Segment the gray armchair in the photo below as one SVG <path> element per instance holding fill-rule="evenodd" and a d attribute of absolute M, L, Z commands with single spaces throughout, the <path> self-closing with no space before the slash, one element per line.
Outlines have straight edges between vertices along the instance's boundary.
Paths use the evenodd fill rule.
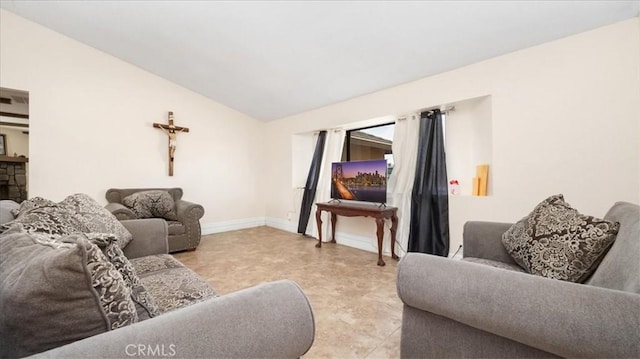
<path fill-rule="evenodd" d="M 201 205 L 182 200 L 183 192 L 182 188 L 146 188 L 122 189 L 112 188 L 107 191 L 105 196 L 108 202 L 105 207 L 120 220 L 128 220 L 137 218 L 135 214 L 128 208 L 122 204 L 124 198 L 134 193 L 143 191 L 154 190 L 163 190 L 168 192 L 172 196 L 176 206 L 177 221 L 167 221 L 169 234 L 168 238 L 169 248 L 169 252 L 175 252 L 185 250 L 193 250 L 199 245 L 201 238 L 201 228 L 199 220 L 204 214 L 204 209 Z"/>
<path fill-rule="evenodd" d="M 621 202 L 611 208 L 605 218 L 622 223 L 616 240 L 591 277 L 583 284 L 550 279 L 514 270 L 517 266 L 501 243 L 501 236 L 510 227 L 509 223 L 469 222 L 464 227 L 464 259 L 460 261 L 425 254 L 409 253 L 399 262 L 397 287 L 399 296 L 404 304 L 401 341 L 401 356 L 405 358 L 434 357 L 472 357 L 509 358 L 528 357 L 640 358 L 640 223 L 640 206 Z"/>

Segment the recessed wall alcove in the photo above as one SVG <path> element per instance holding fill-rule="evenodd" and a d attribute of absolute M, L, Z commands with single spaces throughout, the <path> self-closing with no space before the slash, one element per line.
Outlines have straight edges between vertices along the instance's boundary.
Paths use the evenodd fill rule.
<path fill-rule="evenodd" d="M 445 148 L 448 180 L 458 180 L 460 196 L 472 196 L 473 179 L 476 175 L 476 166 L 483 164 L 489 164 L 489 174 L 487 190 L 487 195 L 491 196 L 494 192 L 493 185 L 493 175 L 492 160 L 493 156 L 492 133 L 492 112 L 491 95 L 462 101 L 455 102 L 455 110 L 447 113 L 445 121 Z"/>

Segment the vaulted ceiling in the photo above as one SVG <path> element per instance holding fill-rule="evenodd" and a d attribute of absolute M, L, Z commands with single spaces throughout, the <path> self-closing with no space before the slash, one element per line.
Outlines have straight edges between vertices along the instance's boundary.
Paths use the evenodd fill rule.
<path fill-rule="evenodd" d="M 260 120 L 269 121 L 359 96 L 518 50 L 637 16 L 640 10 L 640 1 L 313 1 L 219 1 L 1 1 L 2 8 L 110 54 Z"/>

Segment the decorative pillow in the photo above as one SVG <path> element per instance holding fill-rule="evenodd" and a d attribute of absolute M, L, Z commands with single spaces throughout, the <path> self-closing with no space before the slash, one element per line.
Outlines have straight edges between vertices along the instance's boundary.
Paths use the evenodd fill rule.
<path fill-rule="evenodd" d="M 71 211 L 76 214 L 76 219 L 82 223 L 87 228 L 89 232 L 113 234 L 117 237 L 120 248 L 124 248 L 133 238 L 131 233 L 125 228 L 117 218 L 88 195 L 79 193 L 69 196 L 59 203 L 63 207 Z"/>
<path fill-rule="evenodd" d="M 123 277 L 125 283 L 131 291 L 131 299 L 135 302 L 139 320 L 147 319 L 159 315 L 160 313 L 155 302 L 146 289 L 138 277 L 132 264 L 124 254 L 118 243 L 118 239 L 113 234 L 97 233 L 87 233 L 86 235 L 90 242 L 98 246 L 109 261 Z"/>
<path fill-rule="evenodd" d="M 87 227 L 78 220 L 76 215 L 71 211 L 55 203 L 51 202 L 45 204 L 40 207 L 34 206 L 32 203 L 25 207 L 25 210 L 20 210 L 17 218 L 0 226 L 0 233 L 5 231 L 15 224 L 19 223 L 22 224 L 23 230 L 29 233 L 39 233 L 44 234 L 52 238 L 57 238 L 76 233 L 88 232 Z"/>
<path fill-rule="evenodd" d="M 530 273 L 552 278 L 574 282 L 582 282 L 595 270 L 598 264 L 615 240 L 619 227 L 619 223 L 605 220 L 581 214 L 564 201 L 563 195 L 559 194 L 548 198 L 536 206 L 529 215 L 516 223 L 503 234 L 502 241 L 504 246 L 517 263 Z"/>
<path fill-rule="evenodd" d="M 159 190 L 148 190 L 134 193 L 124 198 L 122 203 L 129 208 L 136 214 L 138 218 L 162 218 L 174 221 L 178 219 L 175 210 L 175 203 L 171 195 L 167 191 Z"/>
<path fill-rule="evenodd" d="M 125 220 L 139 219 L 135 213 L 125 206 L 121 204 L 116 208 L 111 208 L 107 209 L 120 221 Z"/>
<path fill-rule="evenodd" d="M 0 322 L 0 357 L 23 357 L 64 345 L 88 337 L 137 322 L 136 309 L 129 290 L 121 275 L 105 257 L 98 247 L 89 242 L 83 235 L 75 235 L 54 239 L 44 236 L 35 236 L 21 231 L 20 223 L 0 236 Z"/>
<path fill-rule="evenodd" d="M 24 201 L 20 204 L 19 208 L 14 209 L 10 212 L 17 218 L 20 213 L 36 208 L 51 206 L 55 206 L 56 203 L 50 200 L 40 197 L 34 197 Z"/>

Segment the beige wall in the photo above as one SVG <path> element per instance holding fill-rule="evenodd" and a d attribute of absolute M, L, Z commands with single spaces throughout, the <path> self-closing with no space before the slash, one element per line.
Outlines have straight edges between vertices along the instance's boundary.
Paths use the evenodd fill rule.
<path fill-rule="evenodd" d="M 639 145 L 640 123 L 640 28 L 638 18 L 629 20 L 506 55 L 448 72 L 280 120 L 267 124 L 267 141 L 266 156 L 271 164 L 265 169 L 267 181 L 266 204 L 268 223 L 286 229 L 294 227 L 283 221 L 296 193 L 287 182 L 271 180 L 279 173 L 289 173 L 291 169 L 291 135 L 324 128 L 338 127 L 349 123 L 387 115 L 400 115 L 421 109 L 491 95 L 492 165 L 491 169 L 492 197 L 459 196 L 450 201 L 451 234 L 451 249 L 455 250 L 461 242 L 462 223 L 467 220 L 515 221 L 527 214 L 538 202 L 552 194 L 563 193 L 567 201 L 583 212 L 601 217 L 615 201 L 640 202 L 640 156 Z M 369 219 L 347 218 L 339 220 L 338 231 L 343 233 L 338 240 L 367 249 L 374 249 L 375 227 Z"/>
<path fill-rule="evenodd" d="M 264 222 L 264 198 L 258 187 L 258 169 L 263 160 L 262 123 L 240 113 L 113 57 L 0 9 L 0 86 L 29 91 L 30 99 L 30 196 L 40 196 L 60 200 L 72 193 L 85 192 L 104 204 L 104 192 L 111 187 L 183 187 L 186 199 L 200 203 L 205 207 L 204 231 L 228 228 L 259 218 Z M 166 123 L 168 110 L 174 111 L 176 124 L 189 127 L 191 132 L 178 134 L 174 177 L 167 176 L 167 136 L 151 125 L 155 122 Z"/>

